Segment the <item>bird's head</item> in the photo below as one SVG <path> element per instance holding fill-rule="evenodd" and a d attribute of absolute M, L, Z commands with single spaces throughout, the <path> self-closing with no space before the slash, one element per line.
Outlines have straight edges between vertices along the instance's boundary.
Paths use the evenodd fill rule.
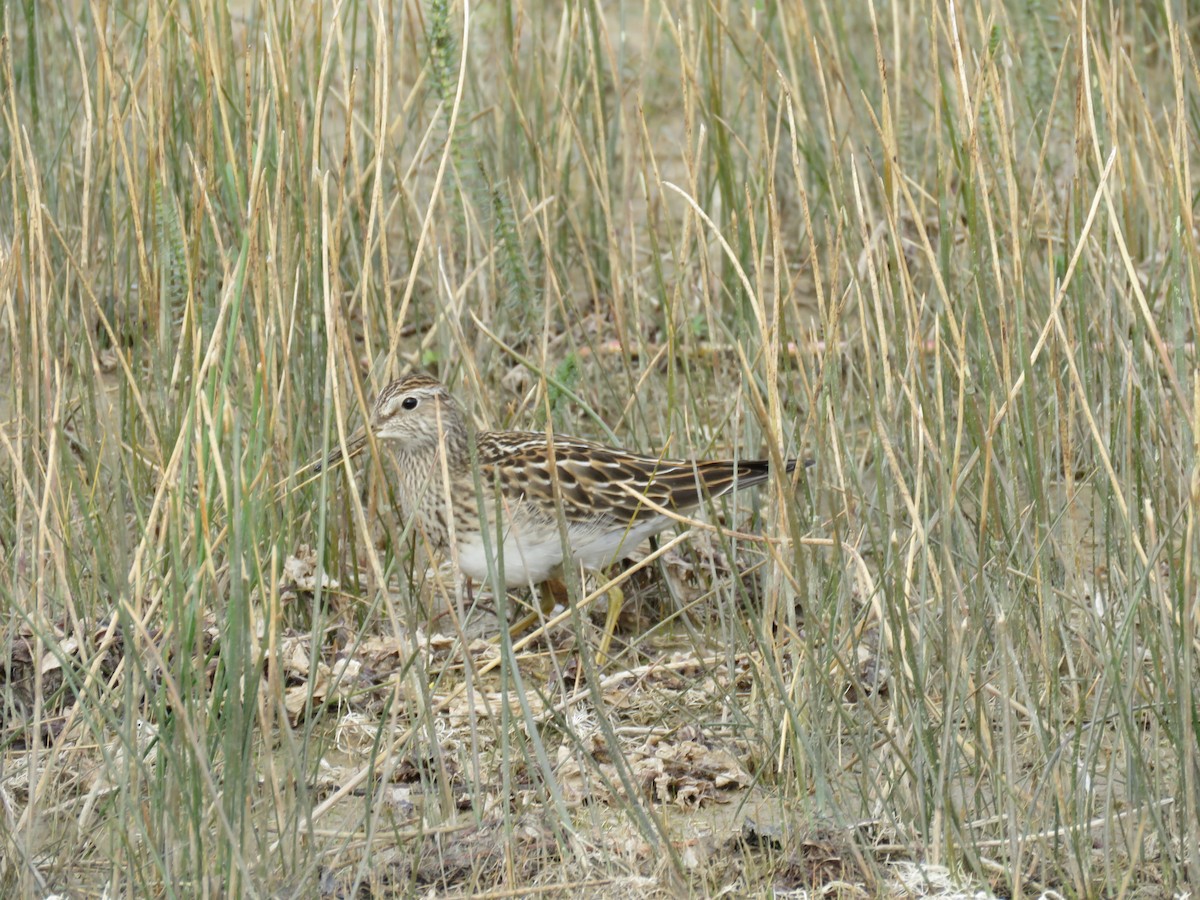
<path fill-rule="evenodd" d="M 448 448 L 454 455 L 466 453 L 466 428 L 461 412 L 446 387 L 434 378 L 423 374 L 410 374 L 387 385 L 380 393 L 371 412 L 368 425 L 370 433 L 377 440 L 388 442 L 396 453 L 406 455 L 435 454 L 440 448 Z M 347 443 L 347 456 L 354 457 L 367 445 L 367 431 L 360 429 Z M 328 468 L 343 457 L 340 448 L 335 450 L 315 469 Z"/>
<path fill-rule="evenodd" d="M 372 411 L 369 428 L 376 439 L 394 442 L 397 450 L 413 452 L 436 448 L 445 444 L 448 438 L 456 438 L 464 429 L 462 415 L 446 387 L 435 379 L 423 374 L 412 374 L 391 383 L 382 390 Z"/>

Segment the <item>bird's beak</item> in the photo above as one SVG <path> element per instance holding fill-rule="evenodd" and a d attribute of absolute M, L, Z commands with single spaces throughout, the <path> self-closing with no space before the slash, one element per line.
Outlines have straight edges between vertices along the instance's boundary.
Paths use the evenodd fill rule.
<path fill-rule="evenodd" d="M 347 441 L 345 455 L 340 447 L 335 447 L 325 459 L 317 461 L 312 467 L 313 472 L 317 473 L 336 464 L 344 457 L 351 460 L 360 453 L 367 444 L 367 430 L 359 428 Z"/>

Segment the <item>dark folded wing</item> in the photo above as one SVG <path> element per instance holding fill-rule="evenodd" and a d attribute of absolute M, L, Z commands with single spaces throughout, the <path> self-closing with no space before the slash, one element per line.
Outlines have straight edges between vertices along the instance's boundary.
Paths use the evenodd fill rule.
<path fill-rule="evenodd" d="M 567 437 L 555 437 L 553 453 L 564 513 L 570 521 L 594 521 L 599 518 L 628 523 L 647 519 L 659 515 L 642 497 L 659 507 L 682 512 L 699 506 L 706 496 L 717 497 L 734 488 L 755 485 L 768 478 L 769 464 L 763 460 L 740 460 L 691 461 L 638 456 L 599 444 Z M 535 432 L 517 433 L 483 433 L 478 440 L 479 462 L 488 488 L 498 480 L 502 495 L 515 501 L 523 497 L 544 502 L 548 509 L 555 505 L 546 436 Z M 787 471 L 792 471 L 796 462 L 788 461 Z"/>

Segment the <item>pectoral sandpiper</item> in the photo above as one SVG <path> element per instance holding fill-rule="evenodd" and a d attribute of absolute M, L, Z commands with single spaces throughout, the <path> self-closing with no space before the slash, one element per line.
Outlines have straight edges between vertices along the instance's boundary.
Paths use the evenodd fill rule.
<path fill-rule="evenodd" d="M 631 554 L 645 540 L 673 524 L 667 512 L 686 513 L 709 498 L 766 481 L 770 467 L 766 460 L 690 461 L 643 456 L 588 441 L 556 435 L 551 443 L 544 432 L 483 432 L 472 435 L 456 402 L 442 382 L 423 374 L 410 374 L 384 387 L 373 408 L 367 428 L 394 454 L 400 476 L 399 498 L 405 519 L 414 518 L 436 552 L 446 553 L 454 542 L 458 567 L 469 579 L 484 583 L 499 571 L 508 587 L 541 585 L 560 574 L 565 559 L 590 570 L 601 570 Z M 609 617 L 598 657 L 605 657 L 621 600 L 610 596 Z M 350 439 L 346 452 L 352 457 L 368 442 L 365 429 Z M 328 467 L 342 458 L 339 448 L 322 463 Z M 793 472 L 797 460 L 786 461 L 786 472 Z M 479 492 L 473 465 L 479 466 Z M 559 509 L 566 529 L 560 530 Z"/>

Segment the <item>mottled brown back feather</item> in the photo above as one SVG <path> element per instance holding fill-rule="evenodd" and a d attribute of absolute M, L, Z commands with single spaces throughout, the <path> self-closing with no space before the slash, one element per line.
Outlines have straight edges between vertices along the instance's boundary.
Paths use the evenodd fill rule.
<path fill-rule="evenodd" d="M 639 493 L 660 507 L 682 512 L 697 508 L 706 496 L 717 497 L 737 487 L 746 488 L 767 480 L 771 468 L 767 460 L 726 460 L 696 461 L 658 458 L 624 453 L 600 444 L 567 437 L 556 437 L 553 447 L 563 512 L 569 521 L 593 521 L 606 510 L 613 521 L 635 522 L 657 516 L 657 512 L 638 498 Z M 555 503 L 553 483 L 542 470 L 549 463 L 545 435 L 535 432 L 490 432 L 479 435 L 477 445 L 480 465 L 489 484 L 497 467 L 505 475 L 519 470 L 524 478 L 503 478 L 500 487 L 508 500 L 517 501 L 524 495 L 551 505 Z M 785 469 L 790 473 L 796 467 L 796 460 L 788 460 Z"/>

